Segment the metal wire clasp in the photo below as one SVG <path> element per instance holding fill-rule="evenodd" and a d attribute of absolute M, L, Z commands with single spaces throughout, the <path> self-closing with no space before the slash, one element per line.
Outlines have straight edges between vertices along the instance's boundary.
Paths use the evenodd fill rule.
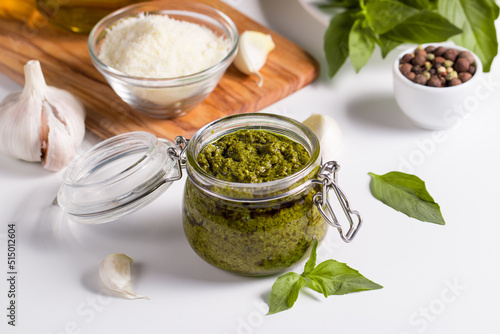
<path fill-rule="evenodd" d="M 182 169 L 185 168 L 187 160 L 186 154 L 185 154 L 189 140 L 181 136 L 177 136 L 174 141 L 175 147 L 170 146 L 167 150 L 168 155 L 175 161 L 177 162 L 177 171 L 174 176 L 168 179 L 167 181 L 174 181 L 182 179 Z"/>
<path fill-rule="evenodd" d="M 356 235 L 362 223 L 362 218 L 359 212 L 351 210 L 349 202 L 346 196 L 337 184 L 337 173 L 340 167 L 336 161 L 328 161 L 322 165 L 318 174 L 318 178 L 315 182 L 321 184 L 321 191 L 317 192 L 313 197 L 313 201 L 323 217 L 329 224 L 337 229 L 342 239 L 347 243 L 351 242 Z M 327 197 L 330 190 L 333 190 L 340 204 L 349 223 L 349 228 L 346 234 L 344 233 L 343 228 L 340 224 Z M 357 220 L 355 223 L 352 216 L 356 216 Z"/>

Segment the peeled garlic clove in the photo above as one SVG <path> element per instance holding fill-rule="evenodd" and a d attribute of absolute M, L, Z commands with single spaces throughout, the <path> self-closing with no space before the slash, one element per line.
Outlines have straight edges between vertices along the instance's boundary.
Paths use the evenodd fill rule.
<path fill-rule="evenodd" d="M 113 253 L 105 257 L 100 264 L 99 272 L 101 280 L 106 287 L 129 299 L 141 299 L 139 298 L 149 299 L 147 296 L 137 295 L 133 292 L 131 284 L 131 263 L 133 263 L 132 259 L 124 254 Z"/>
<path fill-rule="evenodd" d="M 310 128 L 318 138 L 320 142 L 321 154 L 323 162 L 333 160 L 335 160 L 342 141 L 341 130 L 337 122 L 330 116 L 319 114 L 312 114 L 309 118 L 302 122 L 303 124 Z"/>
<path fill-rule="evenodd" d="M 261 87 L 263 83 L 263 78 L 259 71 L 264 65 L 267 59 L 268 54 L 276 47 L 270 35 L 255 31 L 246 31 L 241 34 L 237 56 L 235 57 L 234 64 L 240 71 L 248 75 L 255 74 L 259 77 L 259 81 L 258 86 Z"/>
<path fill-rule="evenodd" d="M 73 158 L 77 148 L 84 138 L 85 130 L 85 111 L 82 103 L 74 96 L 67 91 L 46 85 L 39 61 L 31 60 L 24 67 L 26 83 L 22 91 L 9 94 L 0 105 L 0 152 L 22 160 L 31 161 L 41 161 L 46 169 L 53 171 L 59 170 L 68 164 Z"/>

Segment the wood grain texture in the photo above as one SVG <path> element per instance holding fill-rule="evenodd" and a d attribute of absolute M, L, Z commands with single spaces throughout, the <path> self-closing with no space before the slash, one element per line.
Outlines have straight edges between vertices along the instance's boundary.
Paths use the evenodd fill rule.
<path fill-rule="evenodd" d="M 148 117 L 132 109 L 117 96 L 102 76 L 92 65 L 87 48 L 87 36 L 74 34 L 48 25 L 41 16 L 36 16 L 30 23 L 11 20 L 0 20 L 0 71 L 18 83 L 24 85 L 23 65 L 30 59 L 39 59 L 48 84 L 70 91 L 83 101 L 87 111 L 86 128 L 103 139 L 125 132 L 143 130 L 171 140 L 179 134 L 189 138 L 201 127 L 214 120 L 232 114 L 258 111 L 302 88 L 313 81 L 319 75 L 319 65 L 311 56 L 291 41 L 252 20 L 220 0 L 196 0 L 215 7 L 227 14 L 235 23 L 240 33 L 246 30 L 254 30 L 271 34 L 276 46 L 275 50 L 269 54 L 266 64 L 261 70 L 264 80 L 263 86 L 258 88 L 256 77 L 242 75 L 232 64 L 228 69 L 217 87 L 200 105 L 184 116 L 170 120 L 159 120 Z"/>

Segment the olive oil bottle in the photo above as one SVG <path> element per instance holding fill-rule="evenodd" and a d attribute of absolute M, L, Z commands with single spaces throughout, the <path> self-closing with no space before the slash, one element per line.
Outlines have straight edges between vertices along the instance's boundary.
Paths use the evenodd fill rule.
<path fill-rule="evenodd" d="M 26 20 L 30 18 L 36 10 L 35 5 L 35 0 L 0 0 L 0 19 L 4 18 L 9 19 L 22 20 Z"/>
<path fill-rule="evenodd" d="M 113 11 L 128 5 L 146 0 L 36 0 L 36 7 L 40 13 L 49 19 L 52 24 L 71 31 L 84 34 L 89 33 L 95 24 L 102 18 Z"/>

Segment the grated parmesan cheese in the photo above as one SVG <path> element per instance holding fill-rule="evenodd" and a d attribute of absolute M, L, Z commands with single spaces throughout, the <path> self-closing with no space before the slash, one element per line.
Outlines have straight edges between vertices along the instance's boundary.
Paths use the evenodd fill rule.
<path fill-rule="evenodd" d="M 105 64 L 128 75 L 151 78 L 171 78 L 189 75 L 205 70 L 221 61 L 229 53 L 231 45 L 229 40 L 217 36 L 209 29 L 200 25 L 184 21 L 177 20 L 164 15 L 146 15 L 142 13 L 138 16 L 124 19 L 108 29 L 98 57 Z"/>

